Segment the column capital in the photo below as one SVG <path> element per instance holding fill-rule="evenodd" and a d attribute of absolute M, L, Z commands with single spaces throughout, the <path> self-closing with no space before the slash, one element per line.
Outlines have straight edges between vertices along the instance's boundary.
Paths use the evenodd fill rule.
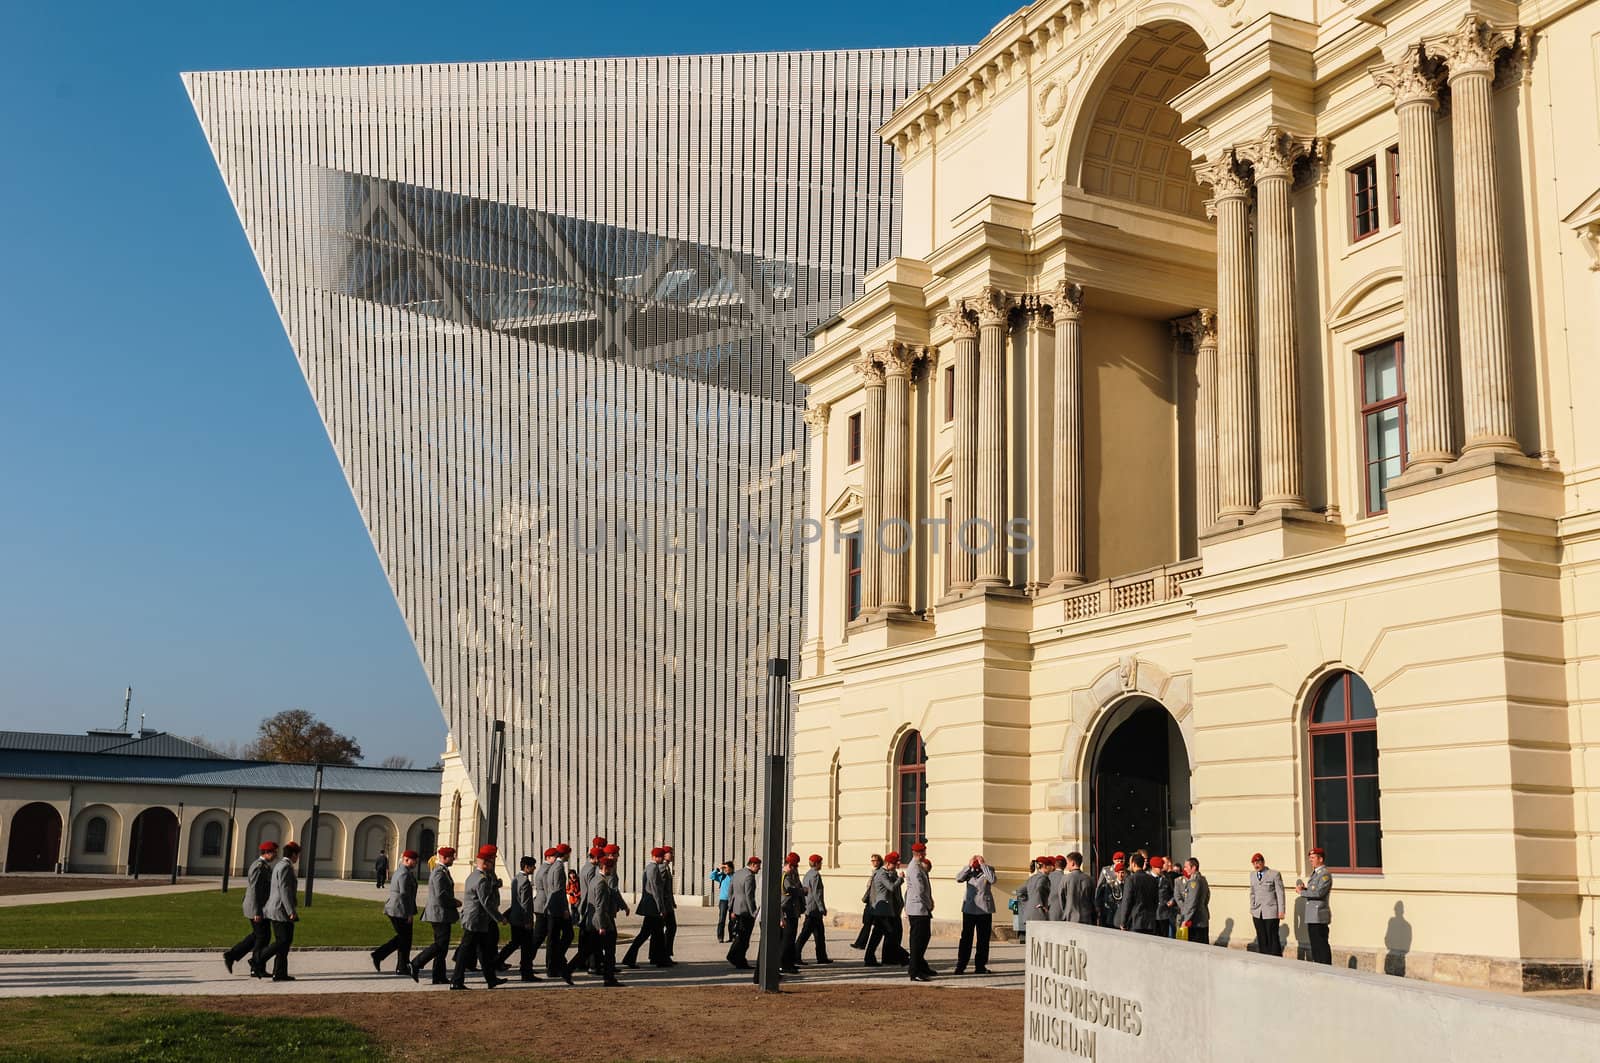
<path fill-rule="evenodd" d="M 963 300 L 963 308 L 976 316 L 980 326 L 1007 325 L 1010 313 L 1015 304 L 1010 294 L 994 286 L 984 286 L 978 294 Z"/>
<path fill-rule="evenodd" d="M 1048 309 L 1056 320 L 1075 320 L 1082 316 L 1084 291 L 1082 285 L 1064 280 L 1039 294 L 1039 301 L 1042 306 Z"/>
<path fill-rule="evenodd" d="M 1426 49 L 1446 66 L 1450 80 L 1469 75 L 1493 75 L 1496 61 L 1501 53 L 1514 46 L 1519 32 L 1516 26 L 1497 26 L 1469 14 L 1454 32 L 1427 40 Z"/>
<path fill-rule="evenodd" d="M 1221 150 L 1216 158 L 1194 165 L 1193 172 L 1196 180 L 1213 188 L 1214 200 L 1235 199 L 1247 199 L 1250 193 L 1250 182 L 1237 158 L 1234 149 L 1230 147 Z M 1214 215 L 1214 211 L 1208 210 L 1208 215 Z"/>
<path fill-rule="evenodd" d="M 877 359 L 875 350 L 863 353 L 851 363 L 852 368 L 862 377 L 864 386 L 868 388 L 884 387 L 885 375 L 884 369 Z"/>
<path fill-rule="evenodd" d="M 1407 47 L 1401 59 L 1393 64 L 1372 69 L 1371 73 L 1376 85 L 1389 89 L 1394 93 L 1396 109 L 1414 103 L 1424 103 L 1434 109 L 1439 108 L 1439 92 L 1445 77 L 1439 60 L 1427 52 L 1421 42 Z"/>
<path fill-rule="evenodd" d="M 950 332 L 953 339 L 973 339 L 977 337 L 978 327 L 975 320 L 959 302 L 950 309 L 938 315 L 937 324 Z"/>
<path fill-rule="evenodd" d="M 899 341 L 893 341 L 868 353 L 881 365 L 884 374 L 889 377 L 909 377 L 916 363 L 922 355 L 922 348 L 905 344 Z"/>
<path fill-rule="evenodd" d="M 1291 178 L 1296 164 L 1302 160 L 1309 160 L 1314 164 L 1319 161 L 1323 153 L 1321 141 L 1317 138 L 1295 136 L 1273 124 L 1258 139 L 1237 147 L 1234 152 L 1238 160 L 1251 165 L 1256 181 L 1266 178 Z"/>
<path fill-rule="evenodd" d="M 1190 315 L 1174 320 L 1172 324 L 1174 332 L 1189 339 L 1197 351 L 1201 345 L 1208 344 L 1214 347 L 1217 342 L 1218 317 L 1215 309 L 1201 308 Z"/>
<path fill-rule="evenodd" d="M 831 408 L 826 402 L 807 406 L 802 416 L 804 422 L 814 431 L 822 431 L 829 423 Z"/>

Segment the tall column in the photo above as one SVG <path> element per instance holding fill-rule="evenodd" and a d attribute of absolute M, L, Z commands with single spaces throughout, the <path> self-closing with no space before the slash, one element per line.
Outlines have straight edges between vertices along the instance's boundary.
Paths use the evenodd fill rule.
<path fill-rule="evenodd" d="M 1253 165 L 1257 198 L 1256 264 L 1257 308 L 1258 428 L 1262 508 L 1306 508 L 1301 444 L 1298 354 L 1294 277 L 1296 267 L 1290 194 L 1295 162 L 1313 153 L 1314 144 L 1271 126 L 1261 139 L 1240 150 L 1240 157 Z"/>
<path fill-rule="evenodd" d="M 1447 65 L 1452 97 L 1453 153 L 1460 343 L 1465 439 L 1463 449 L 1517 450 L 1513 402 L 1506 293 L 1496 181 L 1491 92 L 1497 55 L 1513 45 L 1508 34 L 1470 16 L 1453 35 L 1429 45 Z"/>
<path fill-rule="evenodd" d="M 896 341 L 875 353 L 885 372 L 882 486 L 883 490 L 881 548 L 884 552 L 882 560 L 880 606 L 883 613 L 905 613 L 909 611 L 910 560 L 909 401 L 910 380 L 918 351 Z"/>
<path fill-rule="evenodd" d="M 863 495 L 860 558 L 861 568 L 860 615 L 864 617 L 877 612 L 880 602 L 880 554 L 878 534 L 882 518 L 883 427 L 885 400 L 885 373 L 874 352 L 867 352 L 854 363 L 854 369 L 863 376 L 866 399 L 862 425 Z"/>
<path fill-rule="evenodd" d="M 1205 534 L 1217 521 L 1218 508 L 1215 433 L 1217 377 L 1217 313 L 1213 310 L 1204 308 L 1180 322 L 1180 327 L 1190 338 L 1195 347 L 1197 386 L 1195 414 L 1195 438 L 1194 457 L 1196 473 L 1195 522 L 1197 536 Z"/>
<path fill-rule="evenodd" d="M 1403 269 L 1403 295 L 1406 311 L 1405 368 L 1407 464 L 1442 464 L 1455 458 L 1456 425 L 1451 393 L 1449 301 L 1439 189 L 1435 126 L 1442 76 L 1437 62 L 1419 45 L 1410 48 L 1398 63 L 1375 72 L 1376 83 L 1393 91 L 1399 130 L 1399 188 Z"/>
<path fill-rule="evenodd" d="M 830 419 L 830 406 L 825 403 L 808 404 L 802 416 L 808 428 L 807 495 L 806 516 L 821 522 L 827 504 L 824 479 L 828 465 L 827 427 Z M 824 601 L 827 585 L 823 573 L 823 565 L 826 535 L 817 541 L 806 545 L 808 609 L 804 617 L 805 663 L 801 674 L 813 676 L 820 663 L 814 656 L 821 640 L 821 618 L 826 608 L 838 608 Z"/>
<path fill-rule="evenodd" d="M 970 588 L 976 577 L 976 557 L 960 548 L 960 528 L 976 514 L 976 415 L 977 326 L 974 319 L 958 304 L 954 309 L 941 315 L 939 322 L 952 336 L 954 379 L 954 419 L 952 433 L 952 495 L 950 540 L 952 553 L 950 560 L 951 592 Z"/>
<path fill-rule="evenodd" d="M 982 587 L 1010 586 L 1005 533 L 1006 472 L 1004 366 L 1012 299 L 1006 292 L 988 286 L 975 298 L 967 301 L 967 308 L 974 312 L 979 322 L 978 403 L 976 456 L 977 472 L 977 518 L 984 523 L 972 529 L 972 541 L 980 546 L 987 531 L 989 546 L 978 554 L 975 585 Z"/>
<path fill-rule="evenodd" d="M 1084 482 L 1081 321 L 1083 306 L 1082 285 L 1062 281 L 1044 296 L 1043 302 L 1051 309 L 1055 326 L 1053 466 L 1053 574 L 1049 589 L 1056 590 L 1085 581 Z"/>
<path fill-rule="evenodd" d="M 1197 179 L 1213 187 L 1212 209 L 1217 220 L 1218 326 L 1216 435 L 1217 439 L 1218 520 L 1236 520 L 1256 512 L 1257 459 L 1255 429 L 1256 424 L 1251 350 L 1252 316 L 1249 219 L 1250 186 L 1230 148 L 1216 160 L 1196 168 Z"/>

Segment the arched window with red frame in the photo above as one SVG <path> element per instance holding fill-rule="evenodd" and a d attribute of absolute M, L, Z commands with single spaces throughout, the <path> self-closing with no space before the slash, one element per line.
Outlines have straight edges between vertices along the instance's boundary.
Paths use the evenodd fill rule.
<path fill-rule="evenodd" d="M 1375 703 L 1368 685 L 1353 672 L 1342 671 L 1329 676 L 1318 688 L 1311 707 L 1309 727 L 1314 845 L 1323 848 L 1329 869 L 1350 872 L 1378 872 L 1382 870 L 1380 797 Z"/>
<path fill-rule="evenodd" d="M 896 794 L 895 849 L 905 859 L 909 859 L 912 845 L 918 842 L 926 843 L 926 749 L 919 732 L 913 730 L 906 733 L 901 739 L 896 757 Z"/>

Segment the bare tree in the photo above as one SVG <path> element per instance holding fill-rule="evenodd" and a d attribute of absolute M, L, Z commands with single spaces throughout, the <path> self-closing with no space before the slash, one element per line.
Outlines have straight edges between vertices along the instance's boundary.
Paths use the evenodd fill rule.
<path fill-rule="evenodd" d="M 391 754 L 380 761 L 377 767 L 391 769 L 410 769 L 414 767 L 414 762 L 412 758 L 399 754 Z"/>
<path fill-rule="evenodd" d="M 234 740 L 222 741 L 214 740 L 202 735 L 187 736 L 185 740 L 226 758 L 238 760 L 251 759 L 250 750 L 250 744 L 242 743 Z"/>

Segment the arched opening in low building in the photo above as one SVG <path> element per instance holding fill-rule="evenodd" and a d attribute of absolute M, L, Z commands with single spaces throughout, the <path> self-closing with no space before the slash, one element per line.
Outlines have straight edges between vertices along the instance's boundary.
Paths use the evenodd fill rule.
<path fill-rule="evenodd" d="M 7 872 L 54 871 L 60 858 L 62 823 L 60 814 L 54 806 L 43 802 L 33 802 L 19 808 L 12 820 L 5 868 Z"/>
<path fill-rule="evenodd" d="M 404 848 L 417 852 L 421 863 L 425 865 L 427 860 L 433 856 L 438 847 L 438 819 L 431 817 L 425 817 L 415 821 L 408 829 Z M 398 863 L 394 859 L 391 863 Z"/>
<path fill-rule="evenodd" d="M 1111 862 L 1112 853 L 1138 850 L 1182 860 L 1191 855 L 1191 796 L 1189 755 L 1177 722 L 1161 703 L 1143 695 L 1126 698 L 1107 713 L 1096 734 L 1089 761 L 1089 816 L 1090 860 L 1097 868 Z"/>
<path fill-rule="evenodd" d="M 353 873 L 357 876 L 367 876 L 372 872 L 380 852 L 386 853 L 391 871 L 398 863 L 398 854 L 396 848 L 396 829 L 392 821 L 380 814 L 365 818 L 358 826 L 355 832 Z"/>
<path fill-rule="evenodd" d="M 344 877 L 344 826 L 337 817 L 328 813 L 322 813 L 317 820 L 317 836 L 315 840 L 315 854 L 311 853 L 311 820 L 306 820 L 297 839 L 302 847 L 299 867 L 302 877 L 308 872 L 314 855 L 316 876 L 321 877 Z"/>
<path fill-rule="evenodd" d="M 228 815 L 226 809 L 214 808 L 199 814 L 191 824 L 188 843 L 188 856 L 185 870 L 190 873 L 220 873 L 226 856 Z"/>
<path fill-rule="evenodd" d="M 169 809 L 157 806 L 145 809 L 134 820 L 130 831 L 128 855 L 128 867 L 135 875 L 171 875 L 178 861 L 179 824 L 176 815 Z"/>
<path fill-rule="evenodd" d="M 247 864 L 258 857 L 260 845 L 265 842 L 274 842 L 281 845 L 289 839 L 289 823 L 283 815 L 274 811 L 260 812 L 251 819 L 245 830 L 242 854 L 242 863 Z"/>
<path fill-rule="evenodd" d="M 79 810 L 74 818 L 67 871 L 77 873 L 115 873 L 120 869 L 122 820 L 116 810 L 104 803 L 96 803 Z"/>

